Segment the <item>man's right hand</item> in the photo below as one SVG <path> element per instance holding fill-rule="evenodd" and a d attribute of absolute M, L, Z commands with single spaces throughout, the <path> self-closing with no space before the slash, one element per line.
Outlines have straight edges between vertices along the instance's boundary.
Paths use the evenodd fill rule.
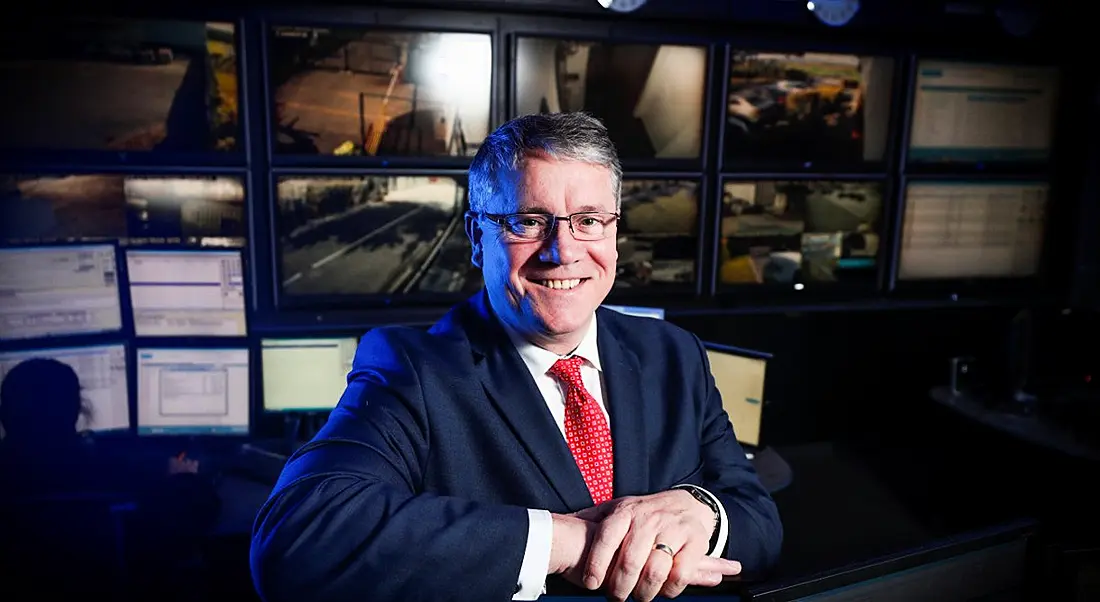
<path fill-rule="evenodd" d="M 553 526 L 553 536 L 548 574 L 559 574 L 571 583 L 584 588 L 584 575 L 589 548 L 597 532 L 599 523 L 574 514 L 568 515 L 552 514 Z M 729 561 L 720 558 L 704 557 L 699 560 L 694 576 L 690 580 L 689 585 L 709 587 L 719 585 L 723 580 L 724 575 L 730 574 Z"/>

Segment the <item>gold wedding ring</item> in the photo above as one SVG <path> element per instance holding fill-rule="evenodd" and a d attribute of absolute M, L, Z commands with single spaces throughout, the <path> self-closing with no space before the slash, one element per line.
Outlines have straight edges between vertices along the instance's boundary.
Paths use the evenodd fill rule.
<path fill-rule="evenodd" d="M 675 553 L 673 549 L 669 546 L 663 543 L 656 543 L 654 546 L 654 550 L 658 550 L 667 553 L 671 557 L 675 558 Z"/>

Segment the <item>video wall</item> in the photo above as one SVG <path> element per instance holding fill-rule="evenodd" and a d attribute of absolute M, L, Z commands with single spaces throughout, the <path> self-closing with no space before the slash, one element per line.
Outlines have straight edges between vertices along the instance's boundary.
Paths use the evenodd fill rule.
<path fill-rule="evenodd" d="M 609 304 L 697 308 L 915 297 L 957 290 L 992 291 L 1004 283 L 1030 287 L 1047 270 L 1052 161 L 1061 79 L 1055 67 L 913 56 L 902 48 L 742 44 L 735 35 L 628 36 L 628 26 L 582 35 L 569 23 L 446 17 L 381 10 L 369 24 L 303 10 L 297 18 L 222 20 L 67 19 L 64 25 L 22 22 L 0 41 L 0 85 L 14 91 L 0 120 L 0 341 L 0 379 L 34 358 L 51 358 L 79 374 L 86 406 L 77 428 L 148 436 L 249 434 L 259 414 L 326 412 L 338 402 L 363 326 L 373 311 L 442 310 L 483 286 L 463 224 L 469 204 L 466 167 L 490 131 L 511 116 L 585 110 L 605 122 L 624 164 L 616 278 Z M 325 317 L 351 310 L 349 328 L 326 327 Z"/>
<path fill-rule="evenodd" d="M 471 260 L 463 219 L 468 204 L 465 168 L 492 128 L 519 114 L 586 110 L 604 121 L 623 161 L 622 214 L 617 233 L 617 280 L 611 298 L 640 304 L 737 303 L 744 291 L 764 291 L 780 302 L 814 291 L 841 291 L 852 297 L 890 295 L 997 280 L 1029 280 L 1043 274 L 1051 149 L 1061 80 L 1055 67 L 911 56 L 902 48 L 741 45 L 735 36 L 624 37 L 621 26 L 603 36 L 500 19 L 457 24 L 445 17 L 360 23 L 303 12 L 300 18 L 200 21 L 81 19 L 63 30 L 39 31 L 33 23 L 4 43 L 0 82 L 19 91 L 3 116 L 3 153 L 35 159 L 0 174 L 0 243 L 112 242 L 126 249 L 156 247 L 244 249 L 258 269 L 253 306 L 279 311 L 446 306 L 480 289 L 482 280 Z M 245 64 L 237 59 L 249 40 L 262 51 Z"/>

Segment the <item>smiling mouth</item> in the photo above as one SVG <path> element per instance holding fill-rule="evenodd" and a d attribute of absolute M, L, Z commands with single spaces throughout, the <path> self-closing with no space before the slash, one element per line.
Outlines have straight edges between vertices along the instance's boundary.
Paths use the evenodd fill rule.
<path fill-rule="evenodd" d="M 575 288 L 588 279 L 589 278 L 576 278 L 574 279 L 533 279 L 532 281 L 543 287 L 555 290 L 570 290 Z"/>

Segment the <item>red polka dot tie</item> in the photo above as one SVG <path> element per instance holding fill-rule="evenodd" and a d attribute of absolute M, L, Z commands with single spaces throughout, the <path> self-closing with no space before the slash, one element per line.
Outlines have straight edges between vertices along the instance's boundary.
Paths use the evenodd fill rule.
<path fill-rule="evenodd" d="M 610 430 L 605 416 L 598 403 L 584 387 L 581 376 L 580 367 L 584 360 L 578 356 L 558 360 L 549 372 L 562 380 L 567 386 L 565 421 L 566 440 L 595 504 L 601 503 L 613 498 L 613 450 Z"/>

